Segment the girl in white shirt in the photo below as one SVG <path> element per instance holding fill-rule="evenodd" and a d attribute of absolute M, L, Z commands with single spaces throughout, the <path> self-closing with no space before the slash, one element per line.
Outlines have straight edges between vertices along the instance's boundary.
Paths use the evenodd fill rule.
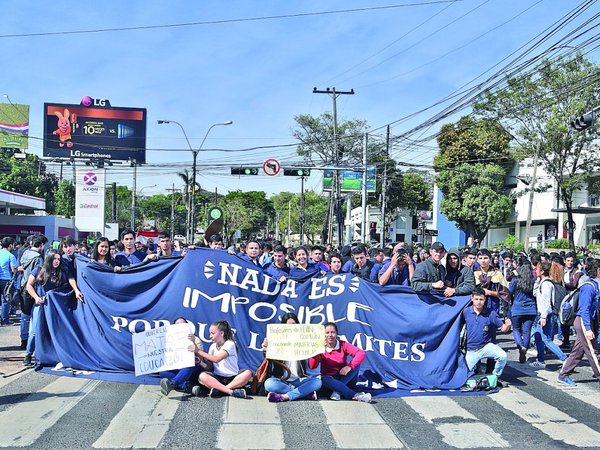
<path fill-rule="evenodd" d="M 199 377 L 199 382 L 203 385 L 210 389 L 209 397 L 214 398 L 224 395 L 228 395 L 239 398 L 246 398 L 246 392 L 243 388 L 249 381 L 252 377 L 252 372 L 247 369 L 240 370 L 238 366 L 238 360 L 237 347 L 235 343 L 232 329 L 228 322 L 224 320 L 220 320 L 213 323 L 209 328 L 209 332 L 212 343 L 207 353 L 200 348 L 196 346 L 195 355 L 213 363 L 213 372 L 202 372 Z"/>

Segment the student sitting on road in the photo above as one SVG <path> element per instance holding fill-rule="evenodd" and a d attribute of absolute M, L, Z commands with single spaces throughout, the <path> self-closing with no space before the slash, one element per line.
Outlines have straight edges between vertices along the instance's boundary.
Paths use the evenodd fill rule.
<path fill-rule="evenodd" d="M 264 388 L 268 393 L 267 398 L 269 402 L 281 402 L 297 400 L 302 398 L 306 398 L 312 400 L 317 400 L 317 392 L 321 387 L 321 379 L 307 375 L 307 360 L 300 361 L 286 361 L 282 363 L 289 369 L 288 373 L 280 364 L 272 364 L 271 376 L 264 382 Z M 293 313 L 285 313 L 281 320 L 281 324 L 298 324 L 300 319 Z M 268 346 L 268 339 L 264 339 L 262 346 L 263 351 L 265 354 Z"/>
<path fill-rule="evenodd" d="M 466 308 L 463 312 L 463 317 L 466 323 L 466 345 L 467 351 L 465 357 L 467 365 L 470 371 L 474 369 L 480 360 L 484 358 L 493 358 L 495 361 L 495 366 L 492 373 L 500 378 L 507 361 L 507 355 L 505 351 L 492 341 L 498 328 L 502 332 L 509 332 L 511 325 L 510 319 L 506 318 L 504 322 L 498 317 L 496 311 L 490 309 L 485 306 L 486 301 L 484 289 L 478 285 L 471 295 L 472 302 L 472 306 Z"/>
<path fill-rule="evenodd" d="M 205 371 L 200 374 L 199 379 L 200 383 L 210 389 L 209 397 L 216 398 L 224 394 L 239 398 L 246 398 L 246 392 L 243 387 L 247 384 L 252 377 L 252 371 L 246 369 L 240 370 L 238 366 L 238 358 L 237 347 L 235 343 L 232 329 L 228 322 L 224 320 L 220 320 L 213 323 L 209 328 L 210 339 L 213 342 L 210 347 L 208 353 L 196 346 L 195 355 L 213 363 L 213 368 L 212 372 Z"/>
<path fill-rule="evenodd" d="M 338 331 L 336 323 L 329 322 L 324 325 L 325 329 L 325 345 L 324 352 L 309 359 L 309 367 L 314 370 L 320 363 L 320 369 L 322 385 L 326 390 L 331 392 L 330 400 L 350 399 L 367 403 L 371 402 L 371 394 L 367 393 L 354 391 L 351 386 L 355 384 L 358 378 L 358 368 L 366 356 L 364 351 L 345 341 L 338 340 L 337 335 Z M 352 360 L 348 362 L 348 356 L 352 356 Z"/>
<path fill-rule="evenodd" d="M 183 368 L 178 370 L 164 371 L 159 374 L 161 378 L 160 383 L 161 389 L 161 393 L 166 396 L 173 390 L 198 395 L 202 391 L 193 387 L 199 388 L 195 383 L 198 379 L 200 373 L 205 370 L 212 370 L 212 363 L 202 358 L 197 357 L 195 366 Z M 188 348 L 192 352 L 201 345 L 200 339 L 191 332 L 187 338 L 192 342 Z M 189 323 L 185 318 L 179 317 L 173 323 L 176 324 Z"/>

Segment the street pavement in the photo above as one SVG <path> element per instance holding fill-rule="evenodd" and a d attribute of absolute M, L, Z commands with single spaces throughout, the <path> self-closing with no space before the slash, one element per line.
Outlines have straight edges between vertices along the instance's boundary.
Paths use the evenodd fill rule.
<path fill-rule="evenodd" d="M 579 384 L 574 388 L 556 383 L 559 362 L 551 358 L 545 370 L 534 370 L 525 364 L 518 364 L 514 345 L 505 335 L 502 346 L 509 351 L 510 361 L 502 378 L 509 385 L 495 394 L 480 396 L 429 396 L 377 399 L 371 404 L 348 401 L 333 402 L 325 399 L 271 404 L 263 397 L 248 399 L 225 398 L 215 399 L 194 397 L 175 392 L 166 397 L 161 395 L 159 386 L 136 385 L 37 373 L 21 366 L 23 352 L 18 348 L 19 326 L 0 327 L 0 430 L 0 448 L 70 449 L 75 448 L 171 448 L 194 449 L 215 448 L 298 449 L 404 448 L 411 449 L 494 448 L 538 449 L 555 448 L 600 448 L 600 383 L 593 380 L 590 366 L 581 366 L 573 377 Z"/>

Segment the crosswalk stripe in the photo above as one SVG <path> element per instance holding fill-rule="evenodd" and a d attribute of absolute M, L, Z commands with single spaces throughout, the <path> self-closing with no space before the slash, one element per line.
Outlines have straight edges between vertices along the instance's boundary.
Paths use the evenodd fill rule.
<path fill-rule="evenodd" d="M 578 422 L 569 415 L 521 390 L 510 387 L 488 397 L 509 411 L 515 412 L 519 417 L 535 427 L 554 440 L 563 442 L 568 445 L 583 447 L 597 446 L 600 442 L 600 433 L 584 424 Z"/>
<path fill-rule="evenodd" d="M 168 397 L 162 395 L 158 386 L 150 385 L 140 385 L 122 409 L 112 420 L 104 432 L 93 444 L 93 448 L 154 448 L 159 444 L 167 431 L 180 403 L 181 394 Z"/>
<path fill-rule="evenodd" d="M 258 448 L 269 449 L 281 449 L 285 448 L 282 426 L 276 404 L 268 402 L 266 397 L 256 397 L 251 400 L 245 400 L 228 397 L 221 426 L 218 433 L 217 448 L 222 449 L 254 449 Z"/>
<path fill-rule="evenodd" d="M 516 364 L 511 364 L 511 367 L 527 374 L 546 384 L 596 408 L 600 409 L 600 404 L 598 401 L 598 390 L 586 385 L 580 383 L 575 386 L 568 386 L 557 381 L 558 371 L 554 372 L 546 370 L 534 370 L 528 367 L 521 367 Z M 592 373 L 590 368 L 590 378 Z M 584 368 L 580 368 L 582 371 Z"/>
<path fill-rule="evenodd" d="M 409 406 L 428 422 L 434 425 L 442 437 L 443 442 L 457 448 L 475 448 L 482 447 L 489 448 L 493 447 L 506 448 L 511 445 L 490 427 L 480 421 L 451 398 L 439 396 L 424 396 L 422 397 L 407 397 L 403 399 Z M 463 420 L 458 424 L 454 418 L 459 418 Z"/>
<path fill-rule="evenodd" d="M 7 410 L 0 412 L 0 447 L 23 447 L 31 445 L 45 432 L 78 403 L 99 384 L 99 380 L 80 379 L 68 377 L 61 377 L 48 385 L 42 390 L 33 393 L 26 398 L 22 402 Z"/>
<path fill-rule="evenodd" d="M 342 401 L 338 402 L 325 400 L 319 402 L 324 411 L 329 428 L 339 448 L 403 448 L 404 446 L 372 405 L 367 403 Z"/>

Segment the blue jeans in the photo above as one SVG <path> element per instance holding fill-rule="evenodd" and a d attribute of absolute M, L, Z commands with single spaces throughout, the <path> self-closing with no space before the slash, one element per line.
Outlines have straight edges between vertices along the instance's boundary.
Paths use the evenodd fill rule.
<path fill-rule="evenodd" d="M 344 376 L 337 375 L 335 376 L 327 376 L 321 375 L 322 387 L 331 391 L 338 392 L 342 398 L 348 399 L 352 399 L 356 393 L 350 386 L 353 386 L 358 378 L 358 372 L 356 369 L 352 369 L 349 373 Z"/>
<path fill-rule="evenodd" d="M 519 316 L 515 316 L 511 319 L 512 321 L 513 334 L 514 340 L 517 345 L 522 347 L 526 349 L 529 348 L 531 336 L 531 329 L 533 325 L 536 315 L 521 315 Z"/>
<path fill-rule="evenodd" d="M 26 350 L 26 354 L 31 355 L 35 352 L 35 339 L 37 323 L 38 324 L 41 305 L 34 305 L 32 310 L 31 319 L 29 325 L 29 332 Z"/>
<path fill-rule="evenodd" d="M 478 350 L 467 350 L 465 357 L 469 371 L 473 370 L 479 361 L 484 358 L 491 358 L 495 360 L 495 368 L 494 366 L 493 374 L 499 377 L 502 373 L 507 362 L 507 355 L 505 351 L 497 345 L 493 343 L 487 343 L 485 346 Z"/>
<path fill-rule="evenodd" d="M 10 299 L 4 297 L 4 292 L 5 286 L 9 284 L 12 280 L 0 280 L 0 299 L 1 307 L 0 316 L 0 320 L 2 324 L 9 324 L 11 306 L 10 303 Z"/>
<path fill-rule="evenodd" d="M 318 391 L 321 387 L 322 383 L 319 378 L 311 377 L 303 378 L 291 381 L 284 381 L 276 377 L 270 377 L 264 382 L 264 387 L 267 392 L 273 392 L 279 394 L 287 394 L 290 401 L 296 400 L 308 396 L 314 391 Z"/>
<path fill-rule="evenodd" d="M 535 344 L 537 352 L 537 360 L 540 362 L 545 362 L 544 350 L 546 346 L 561 362 L 567 359 L 567 357 L 563 351 L 554 343 L 553 338 L 554 319 L 553 314 L 549 314 L 546 319 L 546 324 L 542 328 L 539 323 L 539 316 L 536 320 L 533 329 Z"/>
<path fill-rule="evenodd" d="M 20 327 L 20 337 L 22 341 L 28 341 L 29 332 L 31 316 L 21 312 Z"/>
<path fill-rule="evenodd" d="M 175 385 L 177 390 L 183 390 L 187 389 L 190 385 L 190 381 L 196 381 L 197 385 L 198 376 L 203 369 L 199 366 L 195 366 L 193 367 L 184 368 L 177 370 L 175 370 L 160 372 L 159 375 L 162 378 L 167 378 L 171 380 Z"/>

